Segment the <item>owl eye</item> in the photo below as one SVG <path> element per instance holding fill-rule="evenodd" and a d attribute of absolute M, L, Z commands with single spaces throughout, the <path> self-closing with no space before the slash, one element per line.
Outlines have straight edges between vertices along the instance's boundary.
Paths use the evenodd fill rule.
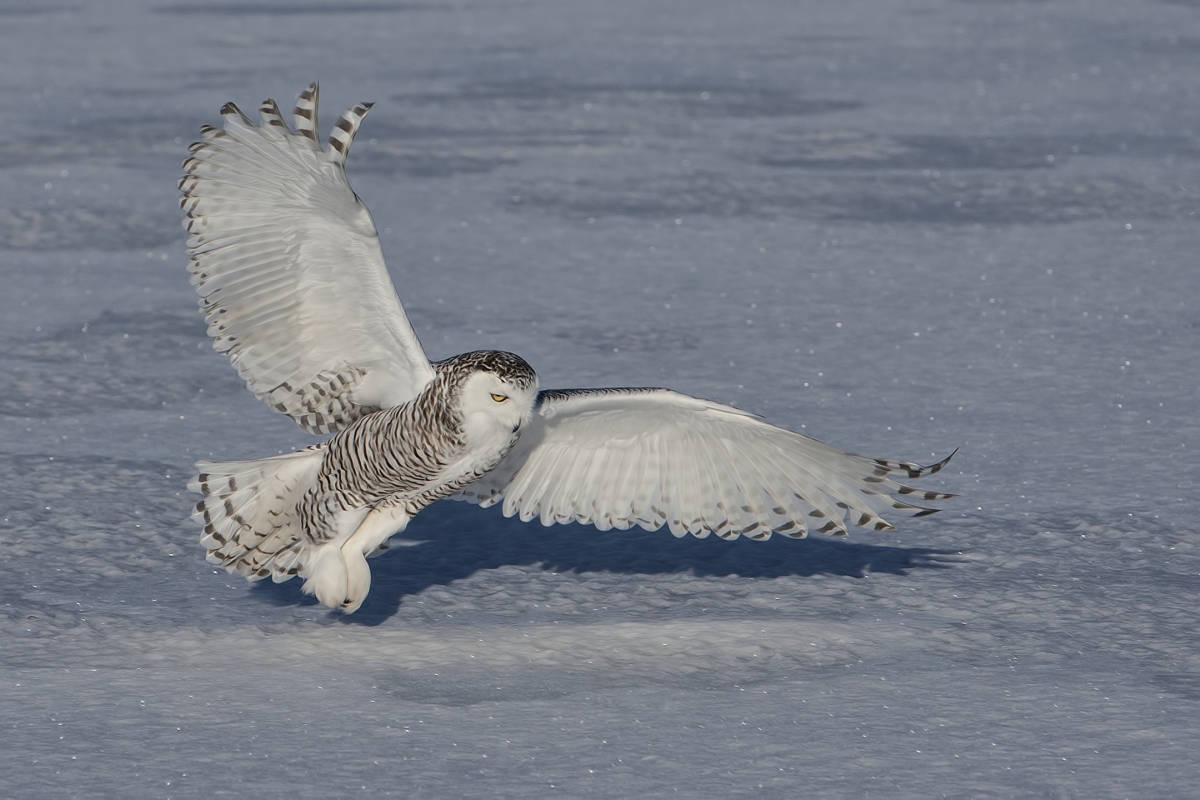
<path fill-rule="evenodd" d="M 508 399 L 508 397 L 504 395 L 500 394 L 492 393 L 491 397 L 496 403 L 501 403 Z"/>

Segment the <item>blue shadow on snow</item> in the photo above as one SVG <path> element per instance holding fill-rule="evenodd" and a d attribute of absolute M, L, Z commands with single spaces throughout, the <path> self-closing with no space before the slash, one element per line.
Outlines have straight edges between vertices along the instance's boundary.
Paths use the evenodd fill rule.
<path fill-rule="evenodd" d="M 401 538 L 422 542 L 414 546 L 398 547 L 372 561 L 372 591 L 358 612 L 342 618 L 348 623 L 378 625 L 397 612 L 405 596 L 468 577 L 478 571 L 510 565 L 538 565 L 543 571 L 580 573 L 597 572 L 636 575 L 690 573 L 699 576 L 735 576 L 767 579 L 788 576 L 834 575 L 863 578 L 868 572 L 904 575 L 909 569 L 947 568 L 957 551 L 873 545 L 818 536 L 797 540 L 777 535 L 764 542 L 743 539 L 727 542 L 711 536 L 703 540 L 688 536 L 678 540 L 664 528 L 654 532 L 640 530 L 600 532 L 593 527 L 573 524 L 548 527 L 503 517 L 498 508 L 484 509 L 464 503 L 444 501 L 431 506 L 415 518 Z M 298 580 L 277 584 L 265 580 L 254 584 L 252 595 L 277 605 L 315 605 L 315 599 L 300 594 Z"/>

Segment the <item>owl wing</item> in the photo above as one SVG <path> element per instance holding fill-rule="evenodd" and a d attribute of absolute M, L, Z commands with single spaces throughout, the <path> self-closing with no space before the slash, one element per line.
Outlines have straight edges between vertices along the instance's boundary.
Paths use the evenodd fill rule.
<path fill-rule="evenodd" d="M 459 491 L 455 498 L 489 506 L 503 501 L 502 513 L 528 521 L 538 516 L 544 525 L 572 522 L 592 523 L 602 530 L 639 526 L 650 531 L 667 524 L 674 535 L 767 538 L 775 531 L 796 538 L 805 537 L 811 524 L 819 532 L 846 535 L 846 518 L 857 525 L 891 530 L 866 501 L 873 500 L 922 516 L 937 511 L 908 502 L 946 499 L 954 495 L 914 489 L 891 479 L 898 472 L 912 479 L 939 471 L 950 458 L 927 467 L 844 452 L 813 439 L 768 424 L 747 412 L 663 389 L 543 390 L 531 421 L 512 450 L 493 471 Z"/>
<path fill-rule="evenodd" d="M 347 150 L 369 105 L 357 105 L 340 117 L 324 150 L 317 134 L 318 87 L 315 83 L 302 93 L 295 110 L 296 133 L 289 128 L 273 99 L 260 106 L 262 124 L 255 124 L 232 103 L 223 106 L 224 129 L 205 126 L 183 167 L 186 173 L 179 183 L 192 277 L 217 350 L 226 354 L 254 394 L 313 433 L 335 432 L 368 412 L 401 404 L 416 396 L 435 374 L 402 308 L 386 268 L 372 217 L 350 186 L 343 168 Z"/>

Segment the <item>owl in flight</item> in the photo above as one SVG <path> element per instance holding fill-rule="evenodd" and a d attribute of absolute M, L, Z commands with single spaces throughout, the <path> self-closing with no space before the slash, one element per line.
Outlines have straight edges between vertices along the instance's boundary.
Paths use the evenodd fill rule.
<path fill-rule="evenodd" d="M 492 506 L 524 521 L 591 523 L 601 530 L 668 527 L 677 536 L 767 539 L 773 532 L 800 539 L 811 529 L 841 536 L 849 523 L 890 530 L 867 501 L 922 515 L 936 511 L 909 501 L 937 501 L 953 495 L 915 489 L 892 480 L 936 473 L 950 459 L 928 466 L 852 454 L 769 424 L 742 410 L 658 388 L 540 390 L 534 369 L 516 354 L 481 350 L 430 363 L 405 315 L 386 268 L 373 218 L 347 182 L 345 155 L 370 104 L 359 104 L 340 116 L 324 148 L 318 137 L 318 87 L 314 83 L 299 96 L 291 130 L 273 99 L 262 103 L 258 125 L 231 103 L 222 107 L 223 128 L 203 127 L 180 180 L 191 275 L 217 351 L 225 353 L 255 395 L 311 433 L 333 433 L 330 439 L 294 453 L 241 462 L 200 462 L 189 488 L 203 495 L 195 510 L 208 560 L 251 580 L 303 578 L 302 590 L 329 607 L 352 614 L 368 595 L 372 575 L 365 557 L 376 554 L 427 505 L 446 497 Z"/>

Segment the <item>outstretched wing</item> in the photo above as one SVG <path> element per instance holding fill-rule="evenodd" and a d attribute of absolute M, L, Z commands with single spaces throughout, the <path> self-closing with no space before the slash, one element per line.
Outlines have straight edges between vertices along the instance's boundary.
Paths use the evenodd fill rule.
<path fill-rule="evenodd" d="M 915 478 L 939 471 L 949 458 L 927 467 L 846 453 L 807 437 L 769 425 L 747 412 L 662 389 L 541 391 L 535 415 L 513 449 L 494 471 L 462 489 L 454 498 L 490 506 L 503 500 L 503 514 L 529 521 L 538 516 L 544 525 L 569 522 L 592 523 L 602 530 L 638 525 L 650 531 L 667 524 L 674 535 L 767 538 L 775 531 L 799 539 L 810 529 L 845 536 L 847 521 L 881 530 L 893 527 L 875 514 L 868 499 L 922 516 L 937 510 L 908 503 L 908 499 L 934 501 L 954 495 L 914 489 L 891 480 L 896 472 Z"/>
<path fill-rule="evenodd" d="M 203 140 L 192 144 L 180 183 L 191 272 L 216 350 L 225 352 L 255 395 L 314 433 L 334 432 L 370 411 L 398 405 L 416 396 L 435 374 L 403 311 L 387 271 L 372 218 L 349 184 L 343 168 L 348 147 L 369 105 L 358 105 L 340 117 L 325 150 L 318 141 L 316 83 L 303 92 L 295 109 L 296 133 L 291 132 L 273 99 L 259 108 L 263 123 L 256 125 L 231 103 L 223 106 L 224 128 L 202 127 Z"/>

